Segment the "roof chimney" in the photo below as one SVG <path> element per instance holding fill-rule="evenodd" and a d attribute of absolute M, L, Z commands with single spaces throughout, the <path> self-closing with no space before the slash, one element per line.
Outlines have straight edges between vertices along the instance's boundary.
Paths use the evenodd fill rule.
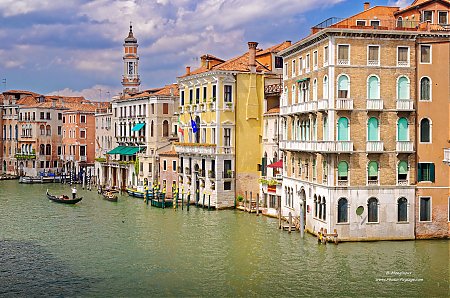
<path fill-rule="evenodd" d="M 186 75 L 190 75 L 190 66 L 186 66 Z"/>
<path fill-rule="evenodd" d="M 248 60 L 249 67 L 251 72 L 256 72 L 256 48 L 258 44 L 257 42 L 248 42 L 249 52 L 249 62 Z"/>
<path fill-rule="evenodd" d="M 286 42 L 288 46 L 291 46 L 292 42 L 289 40 L 286 41 Z"/>
<path fill-rule="evenodd" d="M 369 9 L 370 7 L 370 2 L 364 2 L 364 11 Z"/>

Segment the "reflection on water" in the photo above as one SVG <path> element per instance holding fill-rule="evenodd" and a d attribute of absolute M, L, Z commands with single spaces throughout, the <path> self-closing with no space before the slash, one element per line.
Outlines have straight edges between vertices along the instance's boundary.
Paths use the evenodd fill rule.
<path fill-rule="evenodd" d="M 0 245 L 2 256 L 0 266 L 0 295 L 28 296 L 28 289 L 32 287 L 34 293 L 61 296 L 318 296 L 323 295 L 346 296 L 449 296 L 449 241 L 425 241 L 346 243 L 338 245 L 317 245 L 316 238 L 308 235 L 302 240 L 298 234 L 278 231 L 276 220 L 234 211 L 210 211 L 193 208 L 188 210 L 159 209 L 147 206 L 139 199 L 120 195 L 118 204 L 106 201 L 94 192 L 78 190 L 84 201 L 74 206 L 58 204 L 46 200 L 45 191 L 48 186 L 51 193 L 70 192 L 68 186 L 54 185 L 19 185 L 14 181 L 0 182 Z M 40 282 L 23 283 L 31 276 L 37 276 Z M 21 273 L 28 266 L 29 273 Z M 20 259 L 21 262 L 3 260 Z M 12 285 L 11 280 L 19 281 Z"/>

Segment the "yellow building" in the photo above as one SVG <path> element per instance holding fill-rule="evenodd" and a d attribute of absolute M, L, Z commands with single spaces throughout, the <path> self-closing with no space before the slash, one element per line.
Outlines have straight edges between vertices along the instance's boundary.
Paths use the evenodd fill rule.
<path fill-rule="evenodd" d="M 180 90 L 180 141 L 175 147 L 180 160 L 178 169 L 180 192 L 184 193 L 191 201 L 221 209 L 233 206 L 236 195 L 248 196 L 252 195 L 254 201 L 259 191 L 258 181 L 262 152 L 262 120 L 265 82 L 282 70 L 282 64 L 275 54 L 290 45 L 288 41 L 265 50 L 257 49 L 257 42 L 248 42 L 249 50 L 244 54 L 226 61 L 210 55 L 202 55 L 201 60 L 201 67 L 191 72 L 190 67 L 186 67 L 186 74 L 177 79 Z M 194 134 L 193 126 L 198 128 Z"/>

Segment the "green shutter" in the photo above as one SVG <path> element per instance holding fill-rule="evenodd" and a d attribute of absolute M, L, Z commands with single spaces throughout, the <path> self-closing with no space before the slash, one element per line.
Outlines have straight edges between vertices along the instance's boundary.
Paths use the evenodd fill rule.
<path fill-rule="evenodd" d="M 398 141 L 408 141 L 408 123 L 407 119 L 402 117 L 398 121 Z"/>
<path fill-rule="evenodd" d="M 264 157 L 262 159 L 262 175 L 260 176 L 266 176 L 267 166 L 267 159 L 268 158 Z"/>
<path fill-rule="evenodd" d="M 430 176 L 429 174 L 430 180 L 431 182 L 435 182 L 435 167 L 434 163 L 430 163 L 429 166 L 429 170 Z"/>
<path fill-rule="evenodd" d="M 369 99 L 378 99 L 380 98 L 379 93 L 379 89 L 378 78 L 375 76 L 371 76 L 369 79 L 368 85 L 369 91 L 368 93 Z"/>
<path fill-rule="evenodd" d="M 421 181 L 423 181 L 422 165 L 421 163 L 418 163 L 418 179 L 419 183 Z"/>
<path fill-rule="evenodd" d="M 400 161 L 398 165 L 398 174 L 407 174 L 408 170 L 407 162 L 405 161 Z"/>
<path fill-rule="evenodd" d="M 338 86 L 339 89 L 337 90 L 348 90 L 348 80 L 347 76 L 344 75 L 344 76 L 339 77 Z"/>
<path fill-rule="evenodd" d="M 378 120 L 375 118 L 373 117 L 369 119 L 368 124 L 368 141 L 378 141 Z"/>
<path fill-rule="evenodd" d="M 398 81 L 398 99 L 403 100 L 405 100 L 409 99 L 409 95 L 408 80 L 406 77 L 400 77 Z"/>
<path fill-rule="evenodd" d="M 344 117 L 340 117 L 338 121 L 338 141 L 348 141 L 348 119 Z"/>
<path fill-rule="evenodd" d="M 348 175 L 348 166 L 347 162 L 343 161 L 341 161 L 338 165 L 338 177 L 347 177 Z"/>
<path fill-rule="evenodd" d="M 371 178 L 372 177 L 378 176 L 378 163 L 374 161 L 372 161 L 369 163 L 368 170 L 368 174 Z"/>

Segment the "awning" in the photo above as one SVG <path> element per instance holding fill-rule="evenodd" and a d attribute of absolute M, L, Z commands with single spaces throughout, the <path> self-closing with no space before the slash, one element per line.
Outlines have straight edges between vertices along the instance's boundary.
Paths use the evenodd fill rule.
<path fill-rule="evenodd" d="M 118 154 L 122 155 L 129 156 L 133 155 L 145 149 L 145 147 L 126 146 L 119 146 L 106 153 L 107 154 Z"/>
<path fill-rule="evenodd" d="M 283 168 L 283 161 L 281 158 L 280 160 L 276 162 L 269 165 L 267 166 L 270 168 Z"/>
<path fill-rule="evenodd" d="M 310 80 L 310 78 L 305 78 L 297 80 L 297 83 L 299 83 Z"/>
<path fill-rule="evenodd" d="M 145 123 L 139 123 L 135 125 L 132 129 L 132 131 L 138 131 L 144 127 L 145 125 Z"/>

